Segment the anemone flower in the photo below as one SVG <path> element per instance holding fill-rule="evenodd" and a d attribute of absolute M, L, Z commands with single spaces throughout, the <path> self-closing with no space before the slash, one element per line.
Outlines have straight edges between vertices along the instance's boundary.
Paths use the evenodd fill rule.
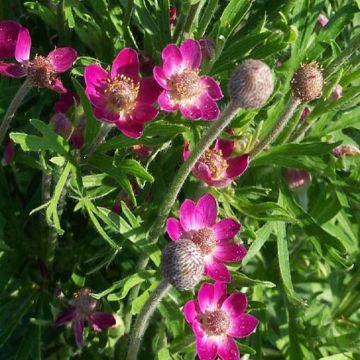
<path fill-rule="evenodd" d="M 55 324 L 57 326 L 72 322 L 74 330 L 75 338 L 78 347 L 82 348 L 84 345 L 83 332 L 86 320 L 90 326 L 94 331 L 99 332 L 107 328 L 114 326 L 116 323 L 115 317 L 111 314 L 96 311 L 97 304 L 97 300 L 90 296 L 90 289 L 85 288 L 76 293 L 72 301 L 64 313 L 56 319 Z"/>
<path fill-rule="evenodd" d="M 14 22 L 5 21 L 0 23 L 0 56 L 8 58 L 15 57 L 18 63 L 10 63 L 0 62 L 0 74 L 10 77 L 16 78 L 27 77 L 29 84 L 36 87 L 47 87 L 57 92 L 61 93 L 66 91 L 61 81 L 56 75 L 67 71 L 72 65 L 77 58 L 77 54 L 75 50 L 69 47 L 63 48 L 57 48 L 49 53 L 46 57 L 37 55 L 30 61 L 31 39 L 28 29 Z"/>
<path fill-rule="evenodd" d="M 169 236 L 173 241 L 181 241 L 181 239 L 189 239 L 198 246 L 204 257 L 205 263 L 205 274 L 217 281 L 227 282 L 231 282 L 231 274 L 223 262 L 236 262 L 242 260 L 246 254 L 246 250 L 244 246 L 231 241 L 240 230 L 241 224 L 230 218 L 226 218 L 217 222 L 217 203 L 214 197 L 210 194 L 206 194 L 196 203 L 188 199 L 183 202 L 180 208 L 180 219 L 172 218 L 167 219 L 166 225 L 166 229 Z"/>
<path fill-rule="evenodd" d="M 130 48 L 124 48 L 119 52 L 112 65 L 110 73 L 97 64 L 88 65 L 85 69 L 86 94 L 94 108 L 94 115 L 98 120 L 116 125 L 119 130 L 125 135 L 132 138 L 138 138 L 142 136 L 144 128 L 144 123 L 151 121 L 157 116 L 158 111 L 153 105 L 157 98 L 161 90 L 153 78 L 149 78 L 139 79 L 139 61 L 137 52 Z"/>
<path fill-rule="evenodd" d="M 215 359 L 217 355 L 223 360 L 240 360 L 240 354 L 234 338 L 243 338 L 252 334 L 257 328 L 259 321 L 253 316 L 245 313 L 247 306 L 247 298 L 245 294 L 239 292 L 235 292 L 227 296 L 226 291 L 226 284 L 217 282 L 215 284 L 203 283 L 199 290 L 197 300 L 191 300 L 186 303 L 183 310 L 186 321 L 191 325 L 196 338 L 196 350 L 200 360 L 211 360 Z"/>
<path fill-rule="evenodd" d="M 206 150 L 195 165 L 192 170 L 193 175 L 203 181 L 207 184 L 218 188 L 222 188 L 227 186 L 238 177 L 244 173 L 249 164 L 249 156 L 248 154 L 232 157 L 234 151 L 235 145 L 234 141 L 218 139 L 215 142 L 213 147 Z M 185 142 L 183 153 L 184 160 L 187 160 L 190 155 L 189 144 Z"/>
<path fill-rule="evenodd" d="M 220 100 L 223 96 L 220 86 L 212 77 L 199 75 L 200 66 L 202 61 L 200 42 L 190 39 L 184 41 L 180 47 L 170 43 L 162 50 L 163 67 L 156 66 L 153 71 L 155 79 L 163 89 L 158 101 L 161 109 L 168 112 L 173 112 L 180 110 L 181 114 L 186 118 L 194 120 L 204 119 L 209 121 L 217 119 L 220 111 L 215 101 Z"/>

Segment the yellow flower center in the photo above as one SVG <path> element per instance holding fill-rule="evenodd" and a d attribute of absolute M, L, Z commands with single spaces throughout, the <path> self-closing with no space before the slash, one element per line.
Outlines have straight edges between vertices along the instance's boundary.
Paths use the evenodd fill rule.
<path fill-rule="evenodd" d="M 139 84 L 134 82 L 131 78 L 123 75 L 118 75 L 112 79 L 108 79 L 108 82 L 106 87 L 104 93 L 107 99 L 108 109 L 112 112 L 123 113 L 127 113 L 134 109 L 139 90 Z"/>
<path fill-rule="evenodd" d="M 221 179 L 224 175 L 224 174 L 228 167 L 228 163 L 226 161 L 223 157 L 222 152 L 221 150 L 211 149 L 207 149 L 202 156 L 201 155 L 200 161 L 206 164 L 210 170 L 211 174 L 214 179 Z"/>

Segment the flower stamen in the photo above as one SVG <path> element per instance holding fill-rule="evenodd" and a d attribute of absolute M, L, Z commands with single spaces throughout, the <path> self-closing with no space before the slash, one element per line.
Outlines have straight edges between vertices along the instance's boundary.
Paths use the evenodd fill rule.
<path fill-rule="evenodd" d="M 230 325 L 230 321 L 229 317 L 226 312 L 219 309 L 212 311 L 208 311 L 204 314 L 200 315 L 198 320 L 200 321 L 202 329 L 210 336 L 218 336 L 222 335 L 226 333 Z"/>
<path fill-rule="evenodd" d="M 207 149 L 203 154 L 200 159 L 200 161 L 207 165 L 211 173 L 212 177 L 216 180 L 221 179 L 224 175 L 224 174 L 228 167 L 228 164 L 224 158 L 221 150 L 211 149 Z"/>
<path fill-rule="evenodd" d="M 192 101 L 197 98 L 198 98 L 202 91 L 202 87 L 200 82 L 200 78 L 197 71 L 191 70 L 184 70 L 183 72 L 173 75 L 170 81 L 171 87 L 171 94 L 173 98 L 179 102 L 183 102 L 186 103 Z"/>
<path fill-rule="evenodd" d="M 27 68 L 27 76 L 29 81 L 32 86 L 41 87 L 46 87 L 50 85 L 56 78 L 56 73 L 54 68 L 50 60 L 45 57 L 36 55 L 34 59 L 29 62 Z"/>
<path fill-rule="evenodd" d="M 216 238 L 214 233 L 212 229 L 206 228 L 202 228 L 202 229 L 190 231 L 188 235 L 190 240 L 199 247 L 199 248 L 203 255 L 207 255 L 211 253 L 216 246 Z"/>

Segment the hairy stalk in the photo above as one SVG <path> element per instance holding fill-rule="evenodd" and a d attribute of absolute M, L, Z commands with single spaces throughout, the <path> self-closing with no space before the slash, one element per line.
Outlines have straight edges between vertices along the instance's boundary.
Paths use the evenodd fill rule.
<path fill-rule="evenodd" d="M 90 156 L 96 149 L 105 139 L 112 128 L 113 127 L 112 125 L 107 123 L 103 123 L 101 126 L 97 135 L 89 146 L 84 153 L 82 157 L 83 160 Z"/>
<path fill-rule="evenodd" d="M 149 243 L 155 243 L 159 238 L 164 222 L 177 198 L 178 194 L 196 162 L 197 162 L 205 150 L 208 149 L 222 131 L 227 127 L 238 111 L 239 107 L 230 102 L 225 108 L 218 119 L 213 124 L 195 147 L 187 161 L 184 162 L 177 173 L 170 186 L 169 190 L 162 203 L 155 221 L 149 233 L 148 239 Z M 128 312 L 127 313 L 125 322 L 130 328 L 132 315 L 130 311 L 132 302 L 137 298 L 141 286 L 138 286 L 133 288 L 129 295 L 127 307 Z M 140 259 L 137 267 L 137 271 L 144 270 L 148 264 L 149 258 L 147 254 L 143 254 Z"/>
<path fill-rule="evenodd" d="M 277 137 L 284 128 L 293 115 L 298 106 L 300 105 L 301 101 L 300 99 L 291 95 L 287 105 L 281 116 L 275 125 L 271 130 L 254 148 L 250 153 L 250 157 L 253 158 L 259 153 L 267 146 L 271 144 Z"/>
<path fill-rule="evenodd" d="M 313 122 L 309 123 L 305 120 L 297 130 L 290 136 L 289 141 L 292 142 L 296 142 L 302 139 L 306 132 L 310 129 L 313 124 Z"/>
<path fill-rule="evenodd" d="M 163 279 L 155 290 L 151 295 L 143 307 L 137 318 L 130 336 L 130 342 L 127 355 L 126 360 L 136 360 L 140 347 L 143 336 L 147 328 L 149 321 L 155 310 L 161 301 L 163 297 L 167 294 L 171 287 L 167 280 Z"/>
<path fill-rule="evenodd" d="M 0 144 L 2 144 L 12 120 L 17 110 L 21 104 L 23 100 L 30 90 L 31 86 L 28 81 L 27 78 L 18 90 L 11 102 L 5 114 L 2 122 L 0 126 Z"/>

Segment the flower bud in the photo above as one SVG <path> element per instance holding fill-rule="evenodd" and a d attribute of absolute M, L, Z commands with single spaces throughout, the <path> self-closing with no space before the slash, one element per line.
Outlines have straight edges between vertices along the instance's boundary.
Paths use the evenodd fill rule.
<path fill-rule="evenodd" d="M 340 158 L 344 156 L 360 156 L 360 151 L 356 146 L 352 145 L 340 145 L 333 149 L 332 152 L 333 156 Z"/>
<path fill-rule="evenodd" d="M 161 268 L 165 279 L 178 290 L 189 290 L 195 287 L 195 286 L 199 281 L 204 271 L 204 259 L 199 247 L 190 240 L 186 239 L 182 239 L 177 241 L 173 241 L 166 246 L 162 253 Z"/>
<path fill-rule="evenodd" d="M 312 111 L 307 107 L 305 107 L 302 112 L 300 119 L 303 123 L 304 122 L 310 113 Z"/>
<path fill-rule="evenodd" d="M 292 90 L 294 95 L 302 101 L 311 101 L 315 99 L 321 97 L 322 93 L 324 82 L 322 71 L 318 64 L 315 62 L 308 64 L 303 64 L 295 73 L 291 81 Z"/>
<path fill-rule="evenodd" d="M 15 154 L 14 142 L 9 138 L 4 141 L 4 150 L 3 157 L 1 162 L 3 166 L 7 166 L 8 165 L 13 161 Z"/>
<path fill-rule="evenodd" d="M 55 132 L 59 135 L 66 139 L 68 139 L 70 136 L 72 132 L 72 125 L 69 119 L 65 114 L 61 113 L 55 113 L 51 118 L 49 122 L 50 125 Z"/>
<path fill-rule="evenodd" d="M 321 14 L 317 17 L 319 18 L 317 19 L 319 24 L 320 24 L 321 27 L 325 27 L 328 24 L 329 20 L 325 15 Z"/>
<path fill-rule="evenodd" d="M 153 151 L 151 147 L 144 145 L 140 144 L 136 144 L 132 146 L 132 151 L 135 156 L 139 159 L 145 159 L 151 156 L 151 155 Z"/>
<path fill-rule="evenodd" d="M 294 191 L 299 191 L 304 189 L 310 185 L 311 181 L 311 174 L 308 172 L 304 170 L 300 169 L 287 169 L 286 173 L 286 177 L 287 183 L 290 189 Z"/>
<path fill-rule="evenodd" d="M 200 38 L 198 41 L 200 45 L 202 57 L 203 62 L 204 61 L 208 61 L 213 57 L 214 53 L 215 45 L 214 41 L 210 38 L 205 36 L 205 37 Z"/>
<path fill-rule="evenodd" d="M 333 90 L 331 94 L 332 101 L 333 100 L 335 101 L 341 98 L 342 97 L 342 93 L 343 89 L 341 85 L 339 84 L 337 84 Z"/>
<path fill-rule="evenodd" d="M 233 103 L 238 106 L 244 108 L 258 108 L 264 105 L 272 93 L 274 88 L 274 80 L 272 72 L 268 65 L 259 60 L 248 59 L 236 67 L 232 74 L 229 84 L 229 94 Z"/>

